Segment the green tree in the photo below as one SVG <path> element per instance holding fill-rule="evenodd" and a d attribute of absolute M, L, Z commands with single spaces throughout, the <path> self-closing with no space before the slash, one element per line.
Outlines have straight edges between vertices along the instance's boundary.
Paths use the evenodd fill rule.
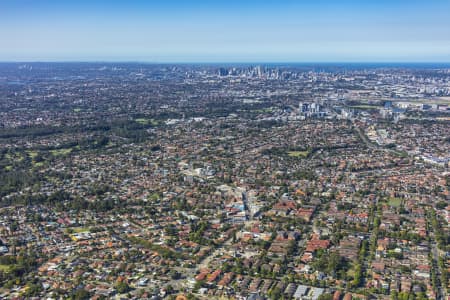
<path fill-rule="evenodd" d="M 318 299 L 319 300 L 331 300 L 333 299 L 333 295 L 331 294 L 323 294 L 319 296 Z"/>
<path fill-rule="evenodd" d="M 129 286 L 126 282 L 122 281 L 118 283 L 117 282 L 116 286 L 115 286 L 118 293 L 122 294 L 127 292 L 130 291 L 130 287 Z"/>
<path fill-rule="evenodd" d="M 73 295 L 73 299 L 76 300 L 82 300 L 89 299 L 90 297 L 90 293 L 87 291 L 83 289 L 77 289 Z"/>

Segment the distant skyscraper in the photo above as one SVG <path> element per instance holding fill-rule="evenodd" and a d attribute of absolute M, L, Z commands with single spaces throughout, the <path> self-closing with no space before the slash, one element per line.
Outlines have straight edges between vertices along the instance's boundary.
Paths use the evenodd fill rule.
<path fill-rule="evenodd" d="M 228 74 L 228 70 L 224 68 L 220 68 L 218 74 L 219 72 L 219 76 L 227 76 Z"/>
<path fill-rule="evenodd" d="M 264 71 L 262 67 L 263 66 L 258 66 L 257 69 L 257 75 L 258 77 L 262 77 L 264 75 Z"/>

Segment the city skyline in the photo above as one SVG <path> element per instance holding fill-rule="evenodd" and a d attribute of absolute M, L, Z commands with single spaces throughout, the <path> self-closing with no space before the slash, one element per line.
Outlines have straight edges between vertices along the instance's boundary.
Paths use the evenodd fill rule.
<path fill-rule="evenodd" d="M 0 61 L 133 61 L 162 63 L 169 62 L 422 62 L 450 62 L 450 22 L 446 16 L 450 8 L 450 3 L 441 0 L 429 1 L 353 1 L 285 1 L 213 1 L 195 0 L 188 3 L 180 1 L 131 1 L 123 2 L 99 1 L 66 1 L 62 3 L 55 1 L 7 1 L 0 3 L 0 37 L 2 44 L 0 51 Z"/>

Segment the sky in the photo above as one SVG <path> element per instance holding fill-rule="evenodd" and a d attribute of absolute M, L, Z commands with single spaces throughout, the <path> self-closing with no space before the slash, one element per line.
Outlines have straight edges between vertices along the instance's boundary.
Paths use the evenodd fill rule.
<path fill-rule="evenodd" d="M 0 0 L 0 61 L 129 61 L 152 62 L 450 62 L 450 0 L 231 0 L 62 0 Z"/>

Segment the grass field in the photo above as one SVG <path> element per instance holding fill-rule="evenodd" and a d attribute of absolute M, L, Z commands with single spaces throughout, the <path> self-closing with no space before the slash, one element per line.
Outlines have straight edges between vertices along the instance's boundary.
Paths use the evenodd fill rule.
<path fill-rule="evenodd" d="M 31 159 L 34 159 L 36 156 L 37 158 L 38 152 L 36 151 L 29 150 L 27 151 L 26 152 Z"/>
<path fill-rule="evenodd" d="M 13 154 L 9 153 L 6 153 L 5 158 L 9 160 L 14 161 L 20 162 L 24 160 L 25 158 L 22 154 L 18 152 L 14 152 Z"/>
<path fill-rule="evenodd" d="M 70 154 L 72 152 L 72 148 L 64 148 L 62 149 L 52 150 L 50 151 L 52 155 L 56 156 L 60 156 Z"/>
<path fill-rule="evenodd" d="M 71 228 L 71 229 L 73 232 L 74 233 L 89 232 L 90 231 L 89 228 L 79 227 L 74 227 L 76 228 Z"/>
<path fill-rule="evenodd" d="M 392 197 L 388 199 L 388 204 L 393 207 L 399 207 L 401 205 L 402 201 L 402 199 L 393 197 Z"/>
<path fill-rule="evenodd" d="M 146 125 L 150 124 L 154 126 L 158 125 L 159 124 L 158 121 L 157 121 L 153 119 L 139 118 L 134 120 L 136 121 L 134 122 L 140 123 L 138 124 Z"/>
<path fill-rule="evenodd" d="M 367 110 L 372 109 L 377 109 L 382 108 L 382 106 L 366 105 L 356 105 L 352 106 L 349 106 L 350 108 L 359 109 Z"/>
<path fill-rule="evenodd" d="M 44 165 L 44 162 L 36 162 L 32 161 L 34 162 L 32 163 L 34 167 L 40 167 Z"/>
<path fill-rule="evenodd" d="M 11 265 L 4 265 L 0 264 L 0 271 L 6 273 L 8 273 L 10 271 L 11 267 Z"/>
<path fill-rule="evenodd" d="M 159 194 L 157 193 L 153 193 L 153 194 L 149 196 L 149 200 L 152 201 L 157 201 L 159 198 Z"/>
<path fill-rule="evenodd" d="M 400 102 L 413 103 L 411 104 L 418 103 L 431 104 L 446 105 L 450 105 L 450 97 L 436 97 L 434 98 L 427 98 L 415 99 L 395 100 L 392 102 Z"/>
<path fill-rule="evenodd" d="M 288 154 L 289 157 L 306 158 L 309 154 L 309 151 L 289 151 Z"/>

